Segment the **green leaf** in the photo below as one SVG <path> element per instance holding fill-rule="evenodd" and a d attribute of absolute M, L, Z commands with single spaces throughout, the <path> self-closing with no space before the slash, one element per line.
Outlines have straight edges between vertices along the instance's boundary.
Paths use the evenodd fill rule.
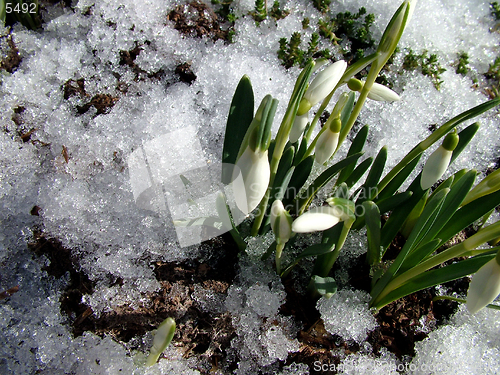
<path fill-rule="evenodd" d="M 454 183 L 444 201 L 443 206 L 432 227 L 422 240 L 423 242 L 427 242 L 435 238 L 435 237 L 445 226 L 453 215 L 458 209 L 475 182 L 476 172 L 471 170 Z"/>
<path fill-rule="evenodd" d="M 396 192 L 406 180 L 411 173 L 415 168 L 419 161 L 422 154 L 419 154 L 398 173 L 394 177 L 378 195 L 374 202 L 378 203 L 378 201 L 389 198 L 389 197 L 393 196 Z"/>
<path fill-rule="evenodd" d="M 379 309 L 388 304 L 398 299 L 423 289 L 455 280 L 477 272 L 482 266 L 495 257 L 495 254 L 486 254 L 467 259 L 444 267 L 427 271 L 411 279 L 406 283 L 400 287 L 392 291 L 373 306 Z"/>
<path fill-rule="evenodd" d="M 491 194 L 490 194 L 477 199 L 471 202 L 457 210 L 448 221 L 446 226 L 435 236 L 442 239 L 444 243 L 471 224 L 478 220 L 491 210 L 500 204 L 500 190 Z"/>
<path fill-rule="evenodd" d="M 376 188 L 384 169 L 387 158 L 387 149 L 384 145 L 381 149 L 377 155 L 363 186 L 364 195 L 363 193 L 356 202 L 356 204 L 362 204 L 369 196 L 372 189 Z"/>
<path fill-rule="evenodd" d="M 356 96 L 354 92 L 350 92 L 348 96 L 348 98 L 340 114 L 341 126 L 344 126 L 347 122 L 351 114 L 354 107 L 355 100 L 355 96 Z"/>
<path fill-rule="evenodd" d="M 420 241 L 432 225 L 443 204 L 444 201 L 449 191 L 450 190 L 446 189 L 437 194 L 428 202 L 405 244 L 403 248 L 389 268 L 373 288 L 371 293 L 372 297 L 376 299 L 390 281 L 398 272 L 406 257 L 414 248 L 418 246 Z"/>
<path fill-rule="evenodd" d="M 294 170 L 285 195 L 283 201 L 284 206 L 286 207 L 292 202 L 307 180 L 311 172 L 314 162 L 314 155 L 312 155 L 301 161 L 299 165 Z"/>
<path fill-rule="evenodd" d="M 450 161 L 450 164 L 454 162 L 456 158 L 457 158 L 472 139 L 478 130 L 480 126 L 477 122 L 473 124 L 465 128 L 465 129 L 458 133 L 459 139 L 459 141 L 456 147 L 453 151 L 452 157 Z"/>
<path fill-rule="evenodd" d="M 369 168 L 373 161 L 373 157 L 369 157 L 361 162 L 352 172 L 349 176 L 346 176 L 346 178 L 345 182 L 347 186 L 351 187 L 356 183 L 359 181 L 359 180 Z M 344 181 L 337 180 L 337 184 L 344 182 Z"/>
<path fill-rule="evenodd" d="M 425 243 L 416 249 L 407 256 L 400 268 L 399 273 L 401 274 L 414 267 L 420 263 L 421 261 L 425 259 L 435 251 L 439 247 L 441 243 L 441 239 L 434 239 Z"/>
<path fill-rule="evenodd" d="M 246 133 L 253 119 L 254 101 L 254 96 L 252 86 L 248 76 L 244 75 L 241 79 L 237 87 L 231 103 L 225 132 L 222 159 L 223 167 L 221 179 L 222 183 L 229 184 L 231 181 L 233 170 L 232 166 L 236 163 L 237 156 Z"/>
<path fill-rule="evenodd" d="M 353 141 L 350 147 L 348 152 L 347 157 L 358 153 L 362 151 L 367 138 L 368 132 L 368 125 L 364 125 L 359 131 Z M 350 176 L 354 169 L 356 165 L 353 165 L 346 168 L 341 172 L 339 176 L 338 181 L 343 182 Z"/>
<path fill-rule="evenodd" d="M 326 277 L 324 278 L 316 275 L 311 279 L 314 283 L 314 287 L 315 289 L 318 293 L 326 298 L 330 298 L 331 296 L 337 292 L 337 285 L 334 279 L 330 277 Z"/>
<path fill-rule="evenodd" d="M 325 170 L 320 176 L 318 176 L 308 188 L 300 197 L 297 201 L 298 213 L 301 215 L 310 204 L 312 200 L 319 190 L 333 178 L 338 172 L 347 167 L 355 164 L 358 159 L 362 156 L 362 153 L 358 153 L 344 159 Z"/>
<path fill-rule="evenodd" d="M 381 245 L 386 250 L 401 228 L 409 214 L 418 203 L 424 194 L 424 191 L 420 188 L 420 173 L 407 190 L 407 192 L 413 192 L 412 196 L 402 204 L 396 207 L 391 214 L 388 220 L 382 228 Z"/>
<path fill-rule="evenodd" d="M 365 218 L 367 230 L 367 239 L 368 243 L 367 258 L 369 265 L 373 265 L 381 262 L 382 254 L 380 243 L 380 232 L 381 226 L 380 213 L 379 209 L 376 204 L 371 201 L 365 201 L 362 205 L 365 211 Z"/>

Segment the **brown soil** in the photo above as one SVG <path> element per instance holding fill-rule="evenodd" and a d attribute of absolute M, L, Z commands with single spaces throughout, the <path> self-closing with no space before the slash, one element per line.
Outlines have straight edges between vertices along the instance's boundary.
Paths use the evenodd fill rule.
<path fill-rule="evenodd" d="M 19 66 L 22 60 L 17 47 L 15 44 L 11 34 L 7 34 L 9 35 L 0 36 L 0 43 L 4 44 L 4 39 L 6 42 L 8 47 L 7 52 L 2 53 L 3 58 L 0 61 L 0 70 L 4 70 L 12 74 Z"/>
<path fill-rule="evenodd" d="M 207 37 L 215 41 L 221 39 L 229 43 L 229 29 L 223 29 L 221 21 L 211 7 L 204 3 L 199 1 L 192 1 L 186 4 L 178 6 L 168 14 L 167 19 L 168 20 L 174 23 L 174 28 L 184 35 L 192 37 Z"/>
<path fill-rule="evenodd" d="M 117 307 L 114 311 L 101 314 L 97 319 L 91 308 L 82 303 L 82 295 L 93 293 L 93 284 L 79 268 L 77 259 L 56 240 L 45 238 L 42 233 L 36 232 L 36 242 L 29 245 L 36 255 L 43 254 L 50 259 L 50 264 L 44 268 L 48 274 L 58 278 L 69 272 L 70 284 L 61 296 L 61 310 L 68 318 L 75 336 L 89 331 L 101 336 L 110 333 L 117 341 L 128 342 L 131 349 L 140 349 L 132 339 L 154 329 L 167 317 L 174 317 L 178 326 L 172 344 L 182 349 L 185 358 L 195 356 L 200 364 L 197 370 L 206 375 L 216 369 L 228 370 L 236 368 L 237 358 L 231 360 L 225 355 L 235 334 L 230 314 L 222 309 L 216 312 L 208 312 L 196 296 L 201 290 L 224 300 L 228 289 L 233 282 L 237 260 L 237 249 L 229 236 L 222 236 L 204 244 L 206 251 L 202 259 L 178 263 L 154 263 L 155 276 L 162 286 L 161 290 L 148 295 L 151 304 L 134 309 L 128 306 Z M 376 356 L 383 346 L 400 358 L 414 355 L 414 343 L 425 339 L 428 333 L 422 330 L 420 322 L 424 319 L 427 327 L 435 328 L 444 323 L 449 316 L 456 311 L 457 303 L 449 301 L 432 302 L 435 292 L 430 289 L 416 293 L 384 307 L 376 316 L 379 327 L 370 333 L 368 339 Z M 341 358 L 332 354 L 333 349 L 343 349 L 344 355 L 360 351 L 359 345 L 327 332 L 313 301 L 293 289 L 293 280 L 284 280 L 287 297 L 286 303 L 281 307 L 280 313 L 294 318 L 303 328 L 298 334 L 297 338 L 301 344 L 300 351 L 289 355 L 285 365 L 295 362 L 307 364 L 313 374 L 315 361 L 332 364 L 340 364 Z M 350 273 L 357 288 L 368 290 L 369 277 L 354 279 L 355 275 L 368 274 L 363 255 L 353 264 Z M 461 291 L 467 288 L 467 281 L 460 280 L 446 285 Z M 109 277 L 110 286 L 124 284 L 122 279 Z M 40 209 L 33 208 L 35 213 Z"/>

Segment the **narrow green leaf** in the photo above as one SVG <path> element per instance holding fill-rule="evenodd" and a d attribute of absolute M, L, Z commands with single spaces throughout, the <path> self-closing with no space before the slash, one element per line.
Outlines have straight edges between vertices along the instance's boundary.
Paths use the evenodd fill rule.
<path fill-rule="evenodd" d="M 465 128 L 465 129 L 458 133 L 459 139 L 459 141 L 456 147 L 453 151 L 452 157 L 450 161 L 450 164 L 454 162 L 456 158 L 457 158 L 472 139 L 478 130 L 480 126 L 477 122 L 473 124 Z"/>
<path fill-rule="evenodd" d="M 427 204 L 403 248 L 389 268 L 386 272 L 376 284 L 372 290 L 372 297 L 376 298 L 382 291 L 389 282 L 398 272 L 402 264 L 407 256 L 414 248 L 418 246 L 421 239 L 427 232 L 432 225 L 443 204 L 445 198 L 449 190 L 445 189 L 432 198 Z"/>
<path fill-rule="evenodd" d="M 379 181 L 384 169 L 387 158 L 387 149 L 384 145 L 381 149 L 377 155 L 372 165 L 369 173 L 363 185 L 363 189 L 361 195 L 356 202 L 357 205 L 362 203 L 371 195 L 370 193 L 371 189 L 375 189 Z"/>
<path fill-rule="evenodd" d="M 359 180 L 369 168 L 373 161 L 373 157 L 369 157 L 361 162 L 352 172 L 349 176 L 345 176 L 346 178 L 345 182 L 347 186 L 351 187 L 359 181 Z M 338 184 L 344 182 L 339 179 L 336 183 Z"/>
<path fill-rule="evenodd" d="M 293 165 L 297 166 L 302 160 L 303 162 L 303 157 L 305 154 L 307 150 L 307 140 L 304 138 L 302 138 L 299 148 L 295 156 L 293 163 Z"/>
<path fill-rule="evenodd" d="M 254 96 L 252 86 L 248 76 L 244 75 L 241 79 L 237 87 L 231 103 L 225 133 L 222 158 L 223 167 L 221 179 L 222 183 L 229 184 L 232 176 L 232 167 L 236 162 L 237 156 L 242 142 L 253 118 L 254 102 Z"/>
<path fill-rule="evenodd" d="M 398 299 L 423 289 L 458 279 L 477 272 L 482 266 L 495 257 L 495 254 L 486 254 L 467 259 L 441 268 L 430 270 L 421 274 L 410 280 L 400 287 L 392 291 L 379 301 L 374 307 L 378 309 Z"/>
<path fill-rule="evenodd" d="M 367 240 L 368 242 L 367 259 L 370 266 L 381 262 L 382 254 L 380 244 L 380 232 L 381 226 L 380 213 L 379 209 L 376 204 L 371 201 L 365 201 L 362 205 L 365 211 L 365 218 L 367 230 Z"/>
<path fill-rule="evenodd" d="M 468 172 L 453 185 L 448 194 L 443 204 L 443 207 L 436 219 L 436 220 L 433 226 L 422 240 L 424 242 L 432 240 L 444 227 L 460 206 L 474 183 L 476 175 L 476 172 L 473 170 Z"/>
<path fill-rule="evenodd" d="M 349 149 L 347 156 L 353 155 L 362 151 L 367 138 L 368 132 L 368 125 L 364 125 L 359 131 L 353 141 Z M 342 171 L 339 176 L 339 181 L 344 182 L 350 176 L 354 169 L 356 165 L 352 165 Z"/>
<path fill-rule="evenodd" d="M 275 242 L 277 241 L 273 241 L 273 242 L 269 247 L 267 251 L 261 256 L 261 260 L 264 261 L 268 259 L 276 250 L 277 243 Z"/>
<path fill-rule="evenodd" d="M 314 155 L 311 155 L 302 161 L 295 169 L 293 173 L 288 187 L 285 195 L 283 199 L 283 203 L 286 208 L 293 200 L 294 200 L 301 189 L 307 180 L 311 172 L 314 162 Z"/>
<path fill-rule="evenodd" d="M 400 268 L 399 273 L 401 274 L 414 267 L 419 264 L 422 260 L 426 259 L 432 253 L 437 250 L 441 243 L 441 239 L 434 239 L 425 243 L 410 253 L 406 258 Z"/>
<path fill-rule="evenodd" d="M 341 126 L 344 126 L 347 122 L 351 114 L 354 107 L 355 100 L 355 96 L 356 96 L 354 92 L 350 92 L 348 96 L 348 98 L 341 112 L 340 116 L 341 122 Z"/>
<path fill-rule="evenodd" d="M 491 194 L 490 194 L 477 199 L 463 206 L 454 213 L 445 226 L 435 237 L 441 238 L 444 244 L 446 242 L 456 234 L 464 229 L 493 209 L 500 204 L 500 190 Z"/>
<path fill-rule="evenodd" d="M 308 188 L 300 197 L 297 201 L 299 203 L 295 206 L 299 208 L 298 213 L 301 215 L 310 204 L 312 200 L 319 190 L 327 183 L 339 172 L 344 168 L 354 165 L 358 159 L 362 156 L 362 153 L 358 153 L 344 159 L 325 170 L 320 176 L 318 176 Z"/>
<path fill-rule="evenodd" d="M 374 201 L 376 202 L 388 198 L 396 193 L 396 192 L 406 180 L 411 173 L 415 168 L 419 161 L 421 156 L 421 154 L 416 157 L 409 163 L 398 173 L 396 175 L 386 186 L 379 194 Z M 406 191 L 410 191 L 409 189 Z"/>

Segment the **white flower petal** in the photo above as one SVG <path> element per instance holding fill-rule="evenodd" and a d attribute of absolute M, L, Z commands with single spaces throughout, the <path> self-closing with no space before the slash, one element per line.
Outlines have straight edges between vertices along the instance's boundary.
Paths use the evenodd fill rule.
<path fill-rule="evenodd" d="M 307 212 L 298 217 L 292 224 L 292 231 L 296 233 L 307 233 L 317 231 L 322 231 L 330 228 L 337 224 L 340 220 L 338 216 L 336 216 L 337 210 L 331 207 L 327 206 L 322 206 L 313 208 Z"/>
<path fill-rule="evenodd" d="M 289 139 L 291 143 L 294 143 L 298 141 L 303 132 L 306 127 L 309 120 L 308 119 L 308 113 L 306 112 L 305 114 L 300 116 L 296 116 L 289 135 Z"/>
<path fill-rule="evenodd" d="M 268 151 L 254 152 L 248 147 L 237 161 L 233 176 L 233 180 L 232 185 L 235 201 L 238 208 L 242 211 L 245 216 L 256 208 L 264 196 L 268 187 L 270 175 L 270 168 L 268 160 Z"/>
<path fill-rule="evenodd" d="M 401 99 L 397 93 L 385 86 L 377 83 L 373 83 L 373 85 L 368 94 L 368 98 L 377 101 L 385 101 L 389 102 L 398 101 Z"/>
<path fill-rule="evenodd" d="M 467 303 L 466 305 L 469 312 L 473 314 L 480 310 L 493 301 L 500 293 L 500 266 L 495 257 L 479 269 L 473 277 L 468 289 L 467 299 Z"/>
<path fill-rule="evenodd" d="M 324 163 L 332 156 L 336 149 L 338 144 L 339 133 L 333 133 L 330 129 L 326 129 L 319 137 L 315 149 L 315 161 L 320 164 Z"/>
<path fill-rule="evenodd" d="M 429 188 L 441 178 L 445 172 L 450 162 L 452 154 L 452 151 L 446 150 L 442 145 L 432 153 L 425 164 L 422 173 L 420 182 L 422 190 L 425 190 Z"/>
<path fill-rule="evenodd" d="M 331 65 L 326 68 L 315 77 L 310 86 L 304 95 L 304 98 L 310 102 L 311 106 L 313 106 L 324 99 L 335 87 L 338 83 L 342 77 L 347 67 L 347 62 L 340 60 Z"/>

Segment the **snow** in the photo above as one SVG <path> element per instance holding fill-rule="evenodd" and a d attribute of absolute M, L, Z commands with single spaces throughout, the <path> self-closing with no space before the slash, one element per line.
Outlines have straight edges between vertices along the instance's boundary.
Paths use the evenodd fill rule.
<path fill-rule="evenodd" d="M 322 17 L 309 0 L 280 1 L 292 13 L 281 21 L 267 20 L 258 25 L 246 15 L 255 5 L 249 0 L 236 2 L 235 44 L 183 37 L 166 20 L 166 14 L 180 2 L 172 0 L 133 1 L 129 0 L 99 2 L 80 0 L 73 10 L 50 7 L 43 33 L 30 31 L 17 24 L 12 35 L 23 59 L 15 74 L 1 75 L 0 94 L 0 196 L 0 232 L 1 292 L 19 284 L 19 291 L 0 303 L 0 374 L 56 373 L 129 374 L 196 373 L 173 348 L 150 370 L 138 365 L 141 353 L 131 352 L 119 343 L 87 333 L 75 339 L 70 333 L 67 317 L 60 314 L 59 298 L 70 277 L 54 278 L 41 269 L 49 260 L 32 256 L 25 244 L 33 240 L 32 228 L 42 228 L 47 237 L 60 239 L 79 261 L 79 265 L 95 284 L 95 292 L 83 300 L 97 315 L 126 303 L 136 307 L 147 302 L 146 294 L 160 288 L 150 267 L 156 261 L 177 261 L 196 257 L 200 253 L 195 241 L 180 244 L 173 224 L 168 197 L 162 185 L 175 174 L 220 161 L 226 117 L 233 92 L 242 74 L 250 75 L 257 103 L 268 93 L 281 101 L 275 118 L 281 120 L 299 68 L 283 69 L 276 56 L 279 39 L 301 29 L 302 18 L 309 17 L 312 24 Z M 488 98 L 473 86 L 471 78 L 455 74 L 453 65 L 457 51 L 468 51 L 473 74 L 484 73 L 499 51 L 498 34 L 490 31 L 496 24 L 489 15 L 489 3 L 482 1 L 431 0 L 418 2 L 414 16 L 401 41 L 401 47 L 438 52 L 446 70 L 440 92 L 435 89 L 430 79 L 417 72 L 397 73 L 402 61 L 396 59 L 394 71 L 389 74 L 402 101 L 388 104 L 368 101 L 358 121 L 370 125 L 367 156 L 374 156 L 383 144 L 388 146 L 387 168 L 394 166 L 415 143 L 429 134 L 428 125 L 441 123 Z M 236 374 L 253 374 L 258 366 L 272 370 L 292 352 L 300 350 L 294 323 L 278 313 L 286 294 L 279 278 L 257 259 L 271 243 L 267 238 L 252 241 L 248 250 L 253 260 L 240 259 L 238 281 L 230 288 L 225 302 L 218 296 L 195 294 L 200 304 L 212 311 L 230 310 L 236 332 L 231 348 L 241 359 Z M 485 310 L 472 318 L 462 309 L 449 324 L 431 333 L 428 339 L 417 344 L 417 354 L 412 363 L 421 369 L 423 364 L 441 366 L 458 374 L 494 374 L 499 367 L 498 312 Z M 358 309 L 366 298 L 344 288 L 329 300 L 322 299 L 318 306 L 328 331 L 362 343 L 375 321 L 368 311 Z M 461 168 L 476 168 L 482 172 L 496 161 L 500 147 L 498 116 L 492 111 L 481 118 L 480 132 L 444 177 Z M 400 0 L 332 0 L 335 11 L 356 11 L 361 5 L 377 15 L 373 35 L 377 40 Z M 347 358 L 360 364 L 355 372 L 344 369 L 342 373 L 395 373 L 389 363 L 397 363 L 389 354 L 386 368 L 370 355 L 361 353 Z M 97 115 L 95 109 L 79 115 L 76 109 L 98 94 L 108 94 L 119 99 L 108 113 Z M 64 99 L 64 82 L 84 78 L 86 96 Z M 197 78 L 191 85 L 178 81 L 174 73 L 176 65 L 189 61 Z M 22 142 L 12 119 L 14 109 L 22 107 L 21 120 L 37 142 Z M 120 53 L 138 46 L 143 49 L 134 62 L 144 72 L 134 73 L 131 68 L 120 63 Z M 286 366 L 281 373 L 308 373 L 312 368 L 299 364 Z M 340 315 L 360 313 L 360 322 L 344 325 Z M 345 244 L 358 254 L 362 241 L 355 237 Z M 164 74 L 159 80 L 146 77 L 161 70 Z M 29 215 L 34 206 L 41 207 L 40 216 Z M 123 280 L 121 287 L 110 283 L 118 278 Z M 307 41 L 311 31 L 304 31 L 303 41 Z M 62 153 L 63 147 L 69 152 L 67 161 Z M 349 255 L 339 262 L 349 263 Z"/>

